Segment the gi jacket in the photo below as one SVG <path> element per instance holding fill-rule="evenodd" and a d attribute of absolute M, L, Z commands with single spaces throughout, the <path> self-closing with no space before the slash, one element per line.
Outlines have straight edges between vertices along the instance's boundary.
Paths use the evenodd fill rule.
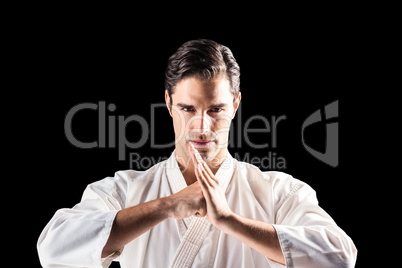
<path fill-rule="evenodd" d="M 115 216 L 119 210 L 163 197 L 170 196 L 187 186 L 173 153 L 169 159 L 157 164 L 145 171 L 128 170 L 116 172 L 114 176 L 93 183 L 87 186 L 80 203 L 70 209 L 62 209 L 58 210 L 43 231 L 38 240 L 38 252 L 43 267 L 108 267 L 112 260 L 120 261 L 121 268 L 136 267 L 146 268 L 177 267 L 238 267 L 242 268 L 285 267 L 273 261 L 236 239 L 224 233 L 209 223 L 205 218 L 190 217 L 182 220 L 170 219 L 164 221 L 132 241 L 119 251 L 106 258 L 101 259 L 101 252 L 109 236 Z M 354 267 L 357 251 L 351 239 L 336 224 L 332 219 L 318 204 L 315 191 L 305 183 L 281 172 L 263 172 L 253 165 L 238 161 L 228 154 L 216 175 L 225 191 L 228 204 L 232 211 L 242 216 L 272 224 L 276 230 L 286 262 L 286 267 Z"/>

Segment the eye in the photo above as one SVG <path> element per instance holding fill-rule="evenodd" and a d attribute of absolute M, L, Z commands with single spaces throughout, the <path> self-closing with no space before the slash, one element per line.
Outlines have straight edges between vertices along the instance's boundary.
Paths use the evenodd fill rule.
<path fill-rule="evenodd" d="M 194 110 L 194 108 L 190 107 L 184 107 L 180 110 L 182 110 L 186 112 L 193 112 Z"/>
<path fill-rule="evenodd" d="M 220 108 L 214 108 L 210 109 L 210 112 L 214 113 L 218 113 L 222 111 L 222 109 Z"/>

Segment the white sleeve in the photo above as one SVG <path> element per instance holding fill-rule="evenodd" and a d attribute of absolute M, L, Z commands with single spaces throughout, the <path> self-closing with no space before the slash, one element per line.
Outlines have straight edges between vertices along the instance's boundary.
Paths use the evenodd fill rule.
<path fill-rule="evenodd" d="M 344 231 L 340 229 L 332 219 L 323 209 L 319 207 L 315 191 L 306 184 L 294 179 L 293 184 L 290 191 L 280 204 L 276 211 L 276 224 L 274 224 L 285 259 L 286 263 L 286 267 L 307 267 L 311 268 L 318 267 L 354 267 L 356 261 L 357 251 L 353 242 Z"/>
<path fill-rule="evenodd" d="M 58 210 L 42 232 L 37 243 L 37 247 L 40 260 L 43 267 L 108 267 L 114 257 L 118 256 L 119 252 L 107 258 L 101 259 L 101 253 L 110 233 L 117 212 L 123 208 L 123 202 L 117 185 L 122 183 L 116 183 L 120 177 L 116 176 L 113 178 L 108 178 L 89 185 L 84 192 L 81 202 L 70 209 L 62 209 Z"/>

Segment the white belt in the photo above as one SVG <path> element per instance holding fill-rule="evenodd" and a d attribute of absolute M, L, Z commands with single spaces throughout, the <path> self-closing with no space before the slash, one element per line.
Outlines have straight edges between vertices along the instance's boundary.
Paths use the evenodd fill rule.
<path fill-rule="evenodd" d="M 191 267 L 192 264 L 204 240 L 208 233 L 211 224 L 207 221 L 206 217 L 199 218 L 192 216 L 193 218 L 190 225 L 183 238 L 180 244 L 172 263 L 170 267 L 173 268 L 178 268 Z"/>

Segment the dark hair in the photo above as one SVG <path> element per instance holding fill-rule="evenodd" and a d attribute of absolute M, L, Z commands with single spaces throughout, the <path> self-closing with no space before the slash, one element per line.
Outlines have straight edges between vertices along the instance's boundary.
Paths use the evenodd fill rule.
<path fill-rule="evenodd" d="M 231 51 L 228 47 L 217 43 L 211 40 L 203 39 L 198 39 L 185 42 L 177 50 L 169 59 L 165 73 L 165 89 L 168 90 L 169 98 L 174 93 L 174 89 L 177 83 L 182 79 L 186 77 L 196 77 L 200 79 L 212 79 L 220 75 L 225 74 L 230 83 L 232 92 L 235 98 L 240 90 L 240 69 Z"/>

